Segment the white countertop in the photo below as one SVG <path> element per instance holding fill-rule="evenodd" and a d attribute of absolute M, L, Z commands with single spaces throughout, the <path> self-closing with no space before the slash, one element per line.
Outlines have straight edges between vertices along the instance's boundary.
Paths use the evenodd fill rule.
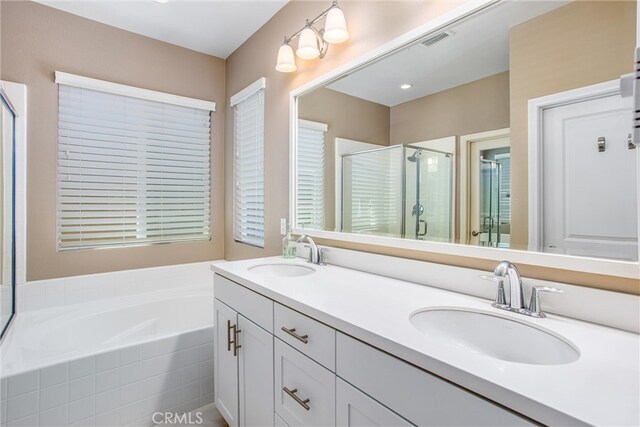
<path fill-rule="evenodd" d="M 248 271 L 248 267 L 264 263 L 294 263 L 310 266 L 302 259 L 286 260 L 278 257 L 229 262 L 212 265 L 212 270 L 263 295 L 327 324 L 339 330 L 514 410 L 539 422 L 550 425 L 567 425 L 584 424 L 613 426 L 640 425 L 640 335 L 594 324 L 552 315 L 544 319 L 535 319 L 493 308 L 488 300 L 335 266 L 313 266 L 316 272 L 307 276 L 287 278 L 265 277 Z M 425 307 L 459 307 L 495 313 L 550 330 L 570 341 L 580 350 L 580 358 L 573 363 L 558 365 L 532 365 L 503 361 L 456 346 L 430 340 L 409 322 L 410 314 Z"/>

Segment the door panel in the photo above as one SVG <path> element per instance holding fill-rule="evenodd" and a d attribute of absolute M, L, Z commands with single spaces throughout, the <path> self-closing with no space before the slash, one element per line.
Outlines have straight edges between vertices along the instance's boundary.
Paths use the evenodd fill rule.
<path fill-rule="evenodd" d="M 214 351 L 214 393 L 216 406 L 230 427 L 235 427 L 239 426 L 238 419 L 238 367 L 237 356 L 234 357 L 233 344 L 229 345 L 229 341 L 233 339 L 233 332 L 227 325 L 233 326 L 237 324 L 237 313 L 232 309 L 217 299 L 214 299 L 214 322 L 215 328 Z"/>
<path fill-rule="evenodd" d="M 629 149 L 627 141 L 631 123 L 630 112 L 619 95 L 615 95 L 547 109 L 544 113 L 543 146 L 543 251 L 546 252 L 634 261 L 638 259 L 637 232 L 637 149 Z M 598 149 L 598 138 L 604 138 L 604 152 Z"/>
<path fill-rule="evenodd" d="M 239 331 L 238 342 L 241 346 L 238 353 L 240 393 L 239 397 L 240 419 L 240 426 L 270 426 L 274 424 L 274 407 L 273 384 L 274 380 L 273 369 L 273 336 L 269 333 L 239 314 L 238 319 Z"/>

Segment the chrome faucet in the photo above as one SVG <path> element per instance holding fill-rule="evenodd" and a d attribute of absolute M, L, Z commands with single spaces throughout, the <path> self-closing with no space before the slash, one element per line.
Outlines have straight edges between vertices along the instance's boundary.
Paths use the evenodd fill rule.
<path fill-rule="evenodd" d="M 492 305 L 494 307 L 538 318 L 543 318 L 547 316 L 540 309 L 539 292 L 561 293 L 565 293 L 563 290 L 545 286 L 537 286 L 532 288 L 530 303 L 528 307 L 524 304 L 524 291 L 521 276 L 516 266 L 508 261 L 503 261 L 498 264 L 493 275 L 481 275 L 482 278 L 498 282 L 498 287 L 496 299 Z M 505 279 L 509 281 L 510 297 L 509 303 L 506 302 L 504 283 Z"/>
<path fill-rule="evenodd" d="M 312 238 L 307 235 L 302 235 L 297 239 L 296 243 L 303 243 L 306 239 L 310 246 L 304 246 L 309 248 L 309 253 L 308 262 L 318 265 L 326 265 L 324 260 L 324 256 L 326 249 L 322 249 L 318 248 L 316 244 Z"/>

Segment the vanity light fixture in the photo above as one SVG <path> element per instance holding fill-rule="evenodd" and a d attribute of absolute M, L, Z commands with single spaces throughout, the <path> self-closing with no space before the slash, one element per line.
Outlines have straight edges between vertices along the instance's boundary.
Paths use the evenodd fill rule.
<path fill-rule="evenodd" d="M 413 84 L 409 83 L 405 83 L 400 86 L 401 89 L 405 90 L 409 89 L 413 87 Z"/>
<path fill-rule="evenodd" d="M 165 4 L 169 2 L 169 0 L 154 0 L 159 3 Z"/>
<path fill-rule="evenodd" d="M 329 44 L 337 44 L 346 41 L 349 37 L 343 12 L 338 6 L 337 0 L 334 0 L 331 6 L 312 20 L 307 20 L 305 26 L 289 37 L 285 36 L 284 41 L 278 52 L 276 70 L 282 72 L 292 72 L 297 69 L 293 52 L 290 42 L 297 38 L 299 39 L 296 54 L 299 58 L 308 60 L 318 58 L 323 58 L 326 54 Z M 326 17 L 324 29 L 318 30 L 314 27 L 315 24 Z"/>

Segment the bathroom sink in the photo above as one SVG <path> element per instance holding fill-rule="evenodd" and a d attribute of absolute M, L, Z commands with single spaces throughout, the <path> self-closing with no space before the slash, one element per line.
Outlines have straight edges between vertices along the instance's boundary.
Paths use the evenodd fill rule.
<path fill-rule="evenodd" d="M 409 320 L 412 325 L 431 339 L 465 348 L 470 351 L 506 361 L 538 365 L 546 365 L 567 364 L 575 361 L 580 357 L 580 353 L 574 346 L 564 339 L 552 333 L 531 324 L 504 317 L 487 312 L 475 311 L 459 308 L 442 308 L 438 307 L 421 310 L 412 314 Z"/>
<path fill-rule="evenodd" d="M 296 277 L 305 276 L 314 273 L 316 270 L 310 267 L 296 264 L 272 263 L 267 264 L 260 264 L 247 268 L 250 272 L 262 275 L 266 277 Z"/>

